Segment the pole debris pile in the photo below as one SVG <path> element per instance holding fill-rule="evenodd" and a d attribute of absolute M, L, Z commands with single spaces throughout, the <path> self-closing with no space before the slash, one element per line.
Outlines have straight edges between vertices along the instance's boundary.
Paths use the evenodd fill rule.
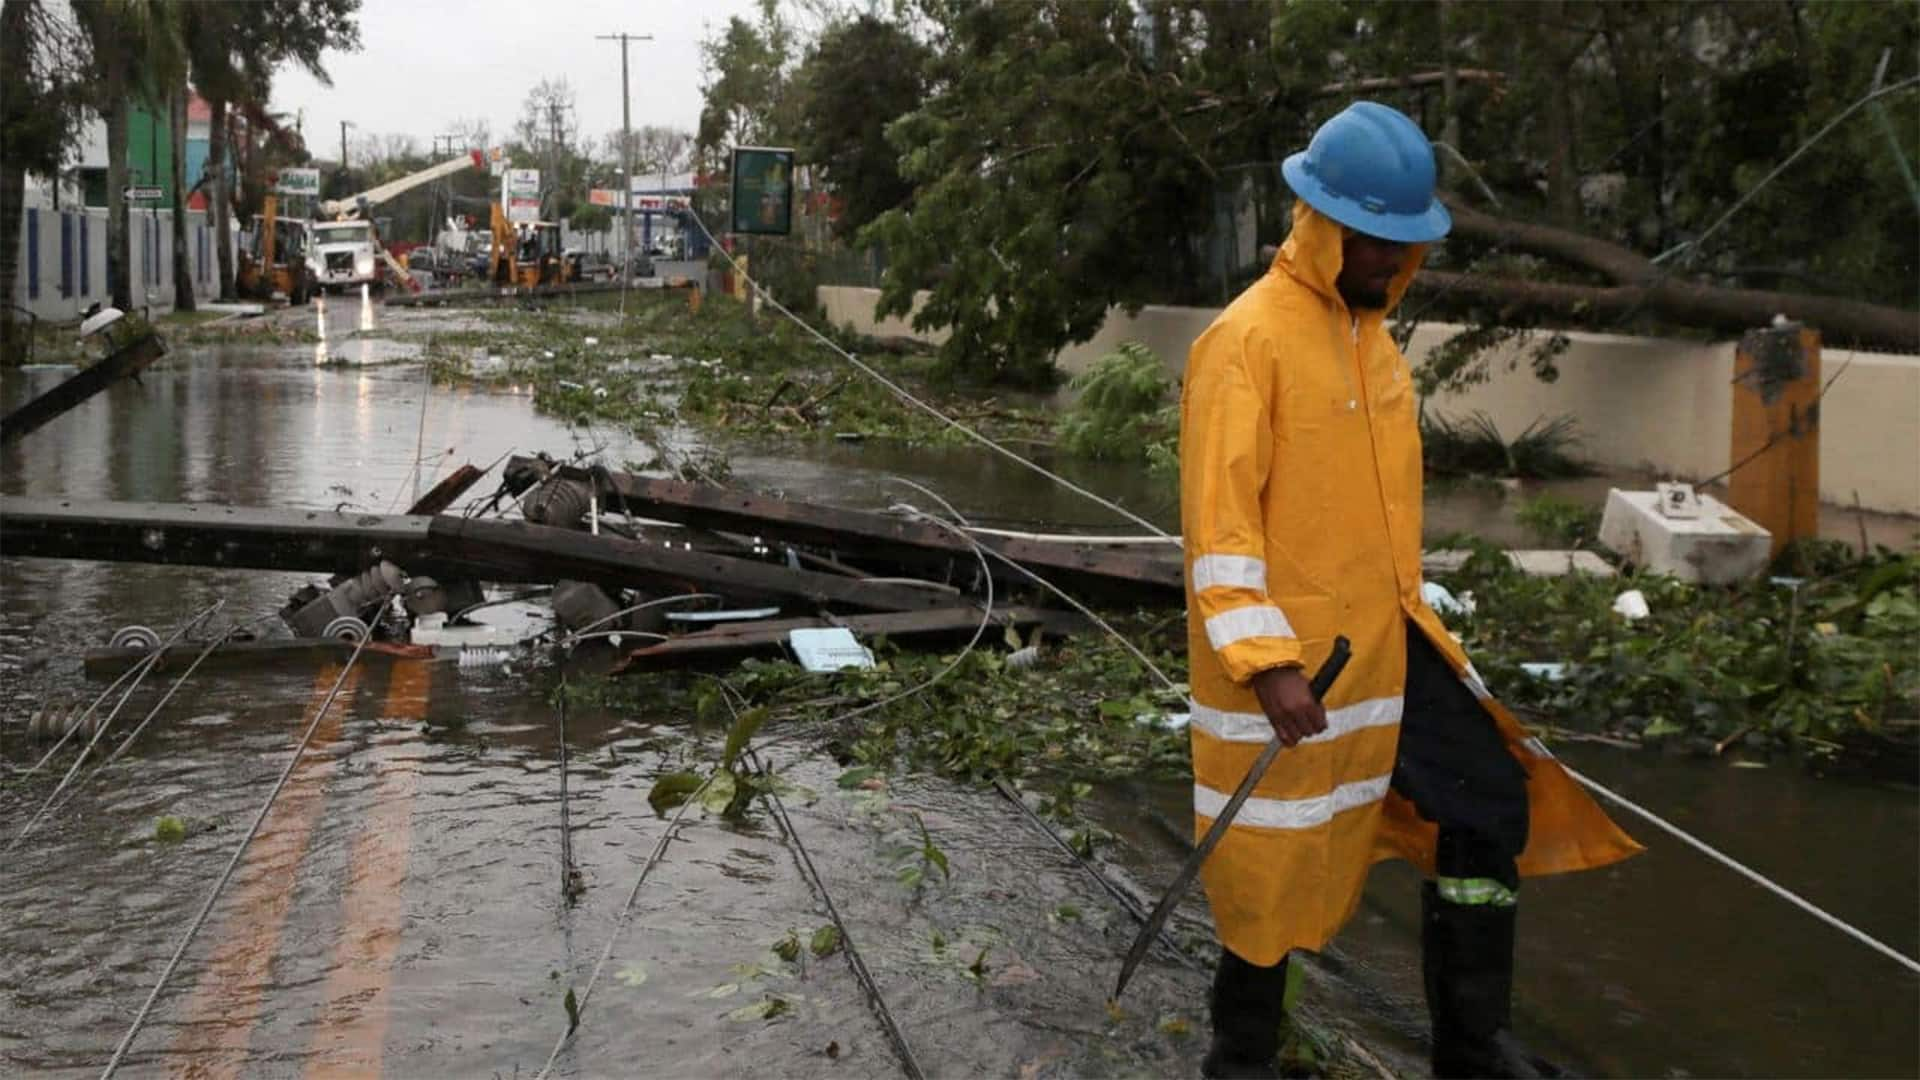
<path fill-rule="evenodd" d="M 402 514 L 0 497 L 0 544 L 11 556 L 214 566 L 327 574 L 291 596 L 279 615 L 294 636 L 274 642 L 237 639 L 221 647 L 253 654 L 284 649 L 330 655 L 365 639 L 374 653 L 455 657 L 463 646 L 494 648 L 550 637 L 604 643 L 616 653 L 617 670 L 636 671 L 714 662 L 792 647 L 796 634 L 826 630 L 928 645 L 964 638 L 978 629 L 987 582 L 1004 599 L 990 614 L 995 625 L 1066 635 L 1085 625 L 1081 615 L 1047 606 L 1028 574 L 1044 578 L 1077 599 L 1143 608 L 1180 606 L 1182 569 L 1177 549 L 969 532 L 913 516 L 860 511 L 523 455 L 506 460 L 499 491 L 456 514 L 451 507 L 485 474 L 469 465 L 443 481 Z M 547 585 L 546 624 L 531 631 L 487 623 L 506 587 Z M 124 648 L 95 650 L 88 666 L 113 672 L 145 654 Z"/>

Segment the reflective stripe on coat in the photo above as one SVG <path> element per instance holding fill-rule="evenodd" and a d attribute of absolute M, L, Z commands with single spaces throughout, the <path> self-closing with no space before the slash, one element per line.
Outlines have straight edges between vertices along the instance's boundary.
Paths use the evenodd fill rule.
<path fill-rule="evenodd" d="M 1407 625 L 1416 623 L 1484 704 L 1529 775 L 1530 840 L 1518 863 L 1525 876 L 1602 866 L 1640 850 L 1486 690 L 1459 647 L 1421 597 L 1422 464 L 1409 368 L 1384 327 L 1385 311 L 1363 312 L 1356 323 L 1334 286 L 1341 264 L 1342 230 L 1302 202 L 1296 205 L 1292 232 L 1269 273 L 1235 300 L 1193 345 L 1184 377 L 1181 433 L 1182 513 L 1187 571 L 1196 837 L 1205 831 L 1272 733 L 1248 684 L 1254 672 L 1287 663 L 1317 669 L 1338 633 L 1351 639 L 1354 658 L 1327 698 L 1328 730 L 1282 753 L 1208 861 L 1202 873 L 1221 943 L 1252 964 L 1273 965 L 1291 948 L 1319 949 L 1352 915 L 1372 862 L 1397 855 L 1432 873 L 1436 830 L 1390 790 L 1405 679 Z M 1403 295 L 1425 252 L 1416 245 L 1391 290 L 1389 308 Z"/>

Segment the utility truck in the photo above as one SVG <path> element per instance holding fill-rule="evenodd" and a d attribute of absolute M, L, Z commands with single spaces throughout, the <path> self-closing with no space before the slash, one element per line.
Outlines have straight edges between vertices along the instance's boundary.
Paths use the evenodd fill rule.
<path fill-rule="evenodd" d="M 362 283 L 381 284 L 381 265 L 394 279 L 414 292 L 419 289 L 406 268 L 387 251 L 372 220 L 367 216 L 374 208 L 420 186 L 455 174 L 467 168 L 486 169 L 488 157 L 481 151 L 475 150 L 346 198 L 322 201 L 319 206 L 321 220 L 315 223 L 307 263 L 316 286 L 323 288 L 346 287 Z"/>

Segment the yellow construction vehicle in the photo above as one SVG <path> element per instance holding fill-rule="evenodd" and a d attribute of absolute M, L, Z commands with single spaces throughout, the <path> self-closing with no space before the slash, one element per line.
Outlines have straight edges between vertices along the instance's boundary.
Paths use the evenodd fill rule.
<path fill-rule="evenodd" d="M 292 305 L 305 304 L 315 285 L 306 257 L 310 237 L 307 223 L 295 218 L 279 219 L 277 194 L 268 193 L 264 198 L 261 214 L 248 244 L 240 250 L 235 282 L 236 288 L 243 296 L 265 300 L 277 292 L 284 294 Z"/>
<path fill-rule="evenodd" d="M 489 280 L 496 285 L 529 288 L 545 285 L 565 283 L 571 280 L 573 272 L 563 254 L 560 228 L 556 223 L 540 221 L 510 223 L 500 205 L 496 202 L 491 209 L 492 245 L 489 264 Z"/>

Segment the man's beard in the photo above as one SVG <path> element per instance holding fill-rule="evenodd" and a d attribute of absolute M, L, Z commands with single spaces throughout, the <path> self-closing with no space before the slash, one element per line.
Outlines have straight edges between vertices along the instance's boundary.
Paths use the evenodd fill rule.
<path fill-rule="evenodd" d="M 1387 306 L 1388 298 L 1386 290 L 1364 291 L 1342 287 L 1338 291 L 1350 310 L 1381 310 Z"/>

